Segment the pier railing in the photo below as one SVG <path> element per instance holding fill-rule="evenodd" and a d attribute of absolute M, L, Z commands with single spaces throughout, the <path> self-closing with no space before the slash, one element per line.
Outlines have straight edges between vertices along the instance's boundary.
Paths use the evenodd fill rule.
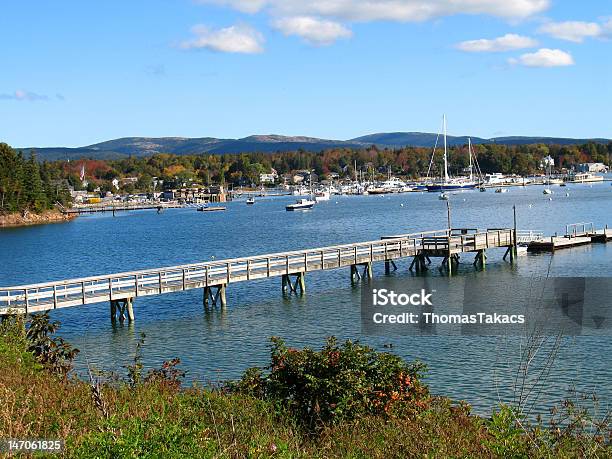
<path fill-rule="evenodd" d="M 566 237 L 580 237 L 595 233 L 595 228 L 593 222 L 582 222 L 578 223 L 570 224 L 566 225 Z"/>
<path fill-rule="evenodd" d="M 531 242 L 540 240 L 544 238 L 544 232 L 535 230 L 519 230 L 516 234 L 517 244 L 527 244 Z"/>
<path fill-rule="evenodd" d="M 317 271 L 414 256 L 420 253 L 429 252 L 434 256 L 445 256 L 438 253 L 454 253 L 475 251 L 493 247 L 508 247 L 514 244 L 514 232 L 510 229 L 491 229 L 487 230 L 465 229 L 431 231 L 386 237 L 380 240 L 263 255 L 145 270 L 135 271 L 10 287 L 0 287 L 0 314 L 5 314 L 13 310 L 24 312 L 34 312 L 66 307 L 188 290 L 192 289 L 313 271 Z"/>

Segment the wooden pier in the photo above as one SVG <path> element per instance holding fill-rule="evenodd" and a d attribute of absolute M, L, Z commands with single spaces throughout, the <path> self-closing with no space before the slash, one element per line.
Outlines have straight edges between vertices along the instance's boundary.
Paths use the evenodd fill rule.
<path fill-rule="evenodd" d="M 485 249 L 499 247 L 506 248 L 506 255 L 512 254 L 515 242 L 514 229 L 477 230 L 473 229 L 447 229 L 387 237 L 381 240 L 240 258 L 138 271 L 111 274 L 4 288 L 0 286 L 0 315 L 14 311 L 29 313 L 103 302 L 110 302 L 111 318 L 134 320 L 133 299 L 138 297 L 163 294 L 194 289 L 203 289 L 203 304 L 219 304 L 223 307 L 226 303 L 226 289 L 229 284 L 281 276 L 283 293 L 305 293 L 305 275 L 309 272 L 350 267 L 352 280 L 372 276 L 372 263 L 384 262 L 387 269 L 396 266 L 394 261 L 403 258 L 413 257 L 410 269 L 425 270 L 433 257 L 443 257 L 442 267 L 451 275 L 461 253 L 476 252 L 475 264 L 485 265 Z"/>
<path fill-rule="evenodd" d="M 122 211 L 145 210 L 154 210 L 161 211 L 168 208 L 179 208 L 184 206 L 178 203 L 161 203 L 140 204 L 128 205 L 130 204 L 120 205 L 97 205 L 78 207 L 66 208 L 62 208 L 61 212 L 65 214 L 84 214 L 88 213 L 111 212 L 113 213 Z"/>
<path fill-rule="evenodd" d="M 612 239 L 612 231 L 607 228 L 596 230 L 592 224 L 576 224 L 567 226 L 565 236 L 544 237 L 542 232 L 500 228 L 480 230 L 473 228 L 444 229 L 417 233 L 383 236 L 380 240 L 208 262 L 120 273 L 9 287 L 0 287 L 0 315 L 16 312 L 30 313 L 96 303 L 109 302 L 112 321 L 134 320 L 134 298 L 197 289 L 203 289 L 203 306 L 226 305 L 226 291 L 229 284 L 280 276 L 283 294 L 303 294 L 306 289 L 306 274 L 310 272 L 350 267 L 350 280 L 355 281 L 373 276 L 373 262 L 384 262 L 386 274 L 397 268 L 396 261 L 403 258 L 411 258 L 410 271 L 422 272 L 431 268 L 433 258 L 443 258 L 438 270 L 451 276 L 458 268 L 459 258 L 474 253 L 473 266 L 485 268 L 488 249 L 506 248 L 503 259 L 512 262 L 516 259 L 519 244 L 528 246 L 529 251 L 548 251 Z"/>

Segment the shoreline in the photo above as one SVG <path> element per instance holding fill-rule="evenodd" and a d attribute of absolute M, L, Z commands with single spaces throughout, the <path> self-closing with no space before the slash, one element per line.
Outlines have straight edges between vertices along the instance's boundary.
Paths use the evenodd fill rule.
<path fill-rule="evenodd" d="M 27 216 L 23 216 L 21 212 L 6 214 L 0 214 L 0 228 L 10 228 L 45 224 L 69 222 L 76 218 L 76 215 L 72 215 L 64 214 L 56 210 L 49 210 L 39 214 L 29 212 Z"/>

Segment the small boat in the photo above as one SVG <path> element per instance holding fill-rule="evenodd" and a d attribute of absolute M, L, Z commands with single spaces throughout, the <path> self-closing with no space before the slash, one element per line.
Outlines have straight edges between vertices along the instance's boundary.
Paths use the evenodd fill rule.
<path fill-rule="evenodd" d="M 325 201 L 329 201 L 330 199 L 330 192 L 328 191 L 320 191 L 315 193 L 315 201 L 318 202 Z"/>
<path fill-rule="evenodd" d="M 547 188 L 546 187 L 543 191 L 543 194 L 548 195 L 553 194 L 553 191 L 551 189 Z"/>
<path fill-rule="evenodd" d="M 207 212 L 220 211 L 224 211 L 227 209 L 224 207 L 218 206 L 214 207 L 206 206 L 201 206 L 196 209 L 196 210 L 200 212 Z"/>
<path fill-rule="evenodd" d="M 486 188 L 483 186 L 482 185 L 479 189 L 480 192 L 486 192 Z"/>
<path fill-rule="evenodd" d="M 440 195 L 438 197 L 439 200 L 447 200 L 449 199 L 447 194 L 443 192 L 444 193 L 440 193 Z"/>
<path fill-rule="evenodd" d="M 568 185 L 564 182 L 560 184 L 561 187 L 565 187 Z"/>
<path fill-rule="evenodd" d="M 254 197 L 250 197 L 246 200 L 246 204 L 248 205 L 252 205 L 255 204 L 255 200 Z"/>
<path fill-rule="evenodd" d="M 288 211 L 305 210 L 311 209 L 316 203 L 317 202 L 309 199 L 298 199 L 295 204 L 291 204 L 286 206 L 286 210 Z"/>
<path fill-rule="evenodd" d="M 507 193 L 508 191 L 507 189 L 503 188 L 497 188 L 495 191 L 495 193 Z"/>

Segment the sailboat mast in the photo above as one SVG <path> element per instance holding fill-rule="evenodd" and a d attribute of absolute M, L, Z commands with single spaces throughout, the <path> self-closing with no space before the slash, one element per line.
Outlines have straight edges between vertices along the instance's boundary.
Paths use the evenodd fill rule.
<path fill-rule="evenodd" d="M 470 177 L 470 181 L 473 181 L 473 173 L 472 156 L 471 139 L 469 136 L 468 141 L 468 147 L 469 159 Z"/>
<path fill-rule="evenodd" d="M 447 149 L 447 127 L 446 116 L 444 113 L 443 118 L 444 142 L 444 176 L 445 182 L 449 182 L 448 170 Z"/>

